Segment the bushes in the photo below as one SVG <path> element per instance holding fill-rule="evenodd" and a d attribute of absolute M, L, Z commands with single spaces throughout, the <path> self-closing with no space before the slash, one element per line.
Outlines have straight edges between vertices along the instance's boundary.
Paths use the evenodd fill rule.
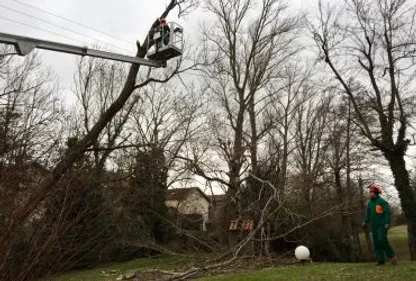
<path fill-rule="evenodd" d="M 8 258 L 5 260 L 6 270 L 1 276 L 1 280 L 32 280 L 43 275 L 56 273 L 76 268 L 83 268 L 92 266 L 102 259 L 102 251 L 113 238 L 112 226 L 106 222 L 106 215 L 108 211 L 104 207 L 102 195 L 98 186 L 89 178 L 82 178 L 76 173 L 72 173 L 60 181 L 51 197 L 50 196 L 38 210 L 38 215 L 33 217 L 27 225 L 20 231 L 18 236 L 14 237 L 9 248 Z"/>
<path fill-rule="evenodd" d="M 56 243 L 60 248 L 50 254 L 58 259 L 62 259 L 68 269 L 92 266 L 100 260 L 102 250 L 111 240 L 113 236 L 112 230 L 112 226 L 107 223 L 106 218 L 106 214 L 110 211 L 105 208 L 104 201 L 99 186 L 91 179 L 83 179 L 73 175 L 60 189 L 60 192 L 56 192 L 50 202 L 50 206 L 46 207 L 46 211 L 42 223 L 44 227 L 42 236 L 49 237 L 54 235 L 51 229 L 60 229 Z"/>

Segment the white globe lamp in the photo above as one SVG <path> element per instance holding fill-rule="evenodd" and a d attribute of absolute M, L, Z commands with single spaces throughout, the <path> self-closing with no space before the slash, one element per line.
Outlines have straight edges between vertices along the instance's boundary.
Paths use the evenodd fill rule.
<path fill-rule="evenodd" d="M 297 259 L 301 261 L 305 261 L 309 259 L 310 257 L 310 252 L 308 248 L 304 246 L 300 245 L 302 246 L 298 246 L 295 250 L 295 255 Z"/>

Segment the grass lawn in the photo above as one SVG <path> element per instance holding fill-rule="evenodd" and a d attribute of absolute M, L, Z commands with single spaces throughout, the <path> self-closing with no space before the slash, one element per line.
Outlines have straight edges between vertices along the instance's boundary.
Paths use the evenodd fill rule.
<path fill-rule="evenodd" d="M 384 280 L 393 281 L 416 280 L 416 263 L 406 261 L 395 267 L 391 265 L 387 265 L 383 267 L 378 267 L 373 264 L 333 264 L 333 263 L 302 266 L 292 266 L 254 271 L 249 273 L 232 276 L 218 276 L 198 279 L 198 281 L 285 281 L 348 281 L 379 281 Z"/>
<path fill-rule="evenodd" d="M 389 232 L 389 237 L 399 259 L 399 265 L 395 267 L 387 263 L 384 267 L 378 267 L 373 263 L 350 264 L 332 263 L 307 265 L 303 266 L 289 266 L 272 268 L 231 275 L 209 277 L 198 279 L 200 281 L 264 281 L 317 281 L 356 280 L 375 281 L 386 280 L 391 281 L 416 280 L 416 263 L 408 261 L 409 258 L 407 246 L 407 231 L 405 226 L 401 226 L 393 229 Z M 162 257 L 151 259 L 140 259 L 125 263 L 104 265 L 90 270 L 74 271 L 53 279 L 47 278 L 40 281 L 54 280 L 52 281 L 113 281 L 121 274 L 134 270 L 158 269 L 182 271 L 197 263 L 201 257 L 196 256 L 192 257 Z M 363 246 L 363 250 L 367 249 Z"/>
<path fill-rule="evenodd" d="M 216 280 L 221 281 L 282 281 L 334 281 L 338 280 L 377 281 L 384 280 L 393 281 L 416 280 L 416 263 L 408 261 L 409 255 L 407 245 L 407 226 L 400 226 L 392 229 L 389 233 L 389 239 L 399 259 L 399 265 L 395 267 L 387 263 L 384 267 L 378 267 L 373 263 L 347 264 L 336 263 L 318 264 L 303 266 L 290 266 L 266 269 L 243 274 L 211 277 L 198 279 L 198 281 L 212 281 Z M 364 252 L 367 248 L 362 246 Z"/>
<path fill-rule="evenodd" d="M 113 281 L 119 276 L 133 270 L 159 269 L 166 270 L 175 270 L 179 271 L 184 270 L 189 262 L 189 258 L 179 257 L 159 257 L 153 258 L 139 259 L 124 263 L 118 263 L 103 265 L 97 267 L 93 269 L 87 270 L 72 271 L 58 277 L 52 278 L 45 278 L 40 281 Z"/>
<path fill-rule="evenodd" d="M 401 226 L 393 228 L 389 232 L 389 240 L 391 243 L 393 248 L 396 252 L 396 254 L 400 260 L 406 260 L 410 259 L 410 255 L 408 250 L 407 231 L 407 226 Z"/>

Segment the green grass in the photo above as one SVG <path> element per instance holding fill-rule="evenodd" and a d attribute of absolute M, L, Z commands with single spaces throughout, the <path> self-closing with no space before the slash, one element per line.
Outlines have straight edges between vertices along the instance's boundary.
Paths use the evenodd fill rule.
<path fill-rule="evenodd" d="M 347 264 L 336 263 L 318 264 L 303 266 L 291 266 L 266 269 L 242 274 L 222 276 L 218 276 L 198 279 L 198 281 L 277 281 L 330 281 L 334 280 L 345 281 L 349 280 L 358 281 L 375 281 L 386 280 L 391 281 L 416 280 L 416 263 L 408 261 L 409 255 L 407 245 L 407 226 L 400 226 L 392 229 L 389 233 L 389 239 L 399 259 L 399 265 L 395 267 L 387 263 L 384 267 L 378 267 L 373 263 Z M 363 247 L 364 252 L 367 249 Z M 360 240 L 364 241 L 364 237 Z"/>
<path fill-rule="evenodd" d="M 317 264 L 302 266 L 288 266 L 252 271 L 247 273 L 213 277 L 198 279 L 200 281 L 264 281 L 333 281 L 342 280 L 373 281 L 387 280 L 389 281 L 416 280 L 416 263 L 408 261 L 409 256 L 407 246 L 407 229 L 404 225 L 392 229 L 389 233 L 389 239 L 399 258 L 399 265 L 395 267 L 389 264 L 382 267 L 377 267 L 374 263 L 346 264 L 337 263 Z M 151 259 L 140 259 L 125 263 L 103 265 L 90 270 L 74 271 L 53 279 L 47 278 L 40 281 L 114 281 L 119 274 L 124 274 L 132 270 L 161 269 L 182 271 L 191 266 L 198 263 L 197 261 L 204 257 L 198 256 L 192 257 L 162 257 Z M 113 271 L 112 276 L 104 276 L 109 273 Z M 363 250 L 367 249 L 363 246 Z"/>
<path fill-rule="evenodd" d="M 407 226 L 399 226 L 391 229 L 388 234 L 388 238 L 392 246 L 395 251 L 397 256 L 402 260 L 406 260 L 410 259 L 409 250 L 408 252 L 407 235 Z M 360 237 L 362 249 L 366 254 L 367 248 L 367 247 L 364 235 L 361 235 Z"/>
<path fill-rule="evenodd" d="M 377 281 L 384 280 L 393 281 L 416 280 L 416 263 L 406 261 L 395 267 L 388 265 L 382 267 L 378 267 L 373 264 L 336 264 L 332 263 L 301 266 L 293 266 L 283 267 L 254 271 L 244 274 L 211 277 L 198 279 L 198 281 L 285 281 L 345 281 Z"/>
<path fill-rule="evenodd" d="M 410 256 L 408 248 L 407 233 L 407 226 L 401 226 L 393 228 L 389 232 L 389 239 L 399 259 L 404 260 L 410 259 Z"/>
<path fill-rule="evenodd" d="M 94 281 L 114 281 L 119 275 L 127 273 L 133 270 L 161 269 L 166 270 L 184 270 L 184 268 L 189 262 L 190 258 L 180 257 L 159 257 L 157 258 L 153 258 L 139 259 L 124 263 L 117 263 L 102 265 L 90 270 L 86 270 L 72 271 L 58 277 L 52 278 L 43 278 L 41 281 Z"/>

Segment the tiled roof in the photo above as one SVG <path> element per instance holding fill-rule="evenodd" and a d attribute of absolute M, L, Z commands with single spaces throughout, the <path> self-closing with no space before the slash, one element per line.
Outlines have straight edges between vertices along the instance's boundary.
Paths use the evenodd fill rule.
<path fill-rule="evenodd" d="M 242 230 L 245 231 L 249 231 L 253 230 L 254 223 L 253 220 L 249 220 L 247 219 L 245 220 L 240 221 L 236 220 L 230 221 L 229 230 L 232 231 Z"/>

